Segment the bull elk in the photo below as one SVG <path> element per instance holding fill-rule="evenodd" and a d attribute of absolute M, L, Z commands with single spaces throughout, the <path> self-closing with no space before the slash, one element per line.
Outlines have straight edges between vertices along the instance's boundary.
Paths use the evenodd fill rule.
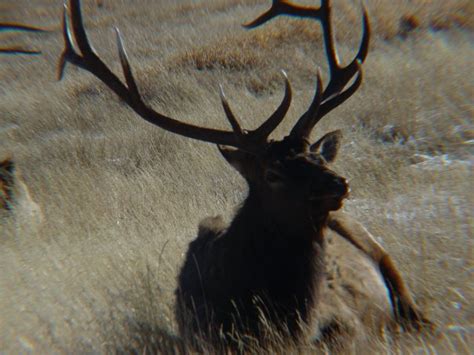
<path fill-rule="evenodd" d="M 306 112 L 301 116 L 287 136 L 280 140 L 270 140 L 269 136 L 284 118 L 290 106 L 292 89 L 284 71 L 285 91 L 283 100 L 273 114 L 256 129 L 250 131 L 243 129 L 221 90 L 222 105 L 232 130 L 226 131 L 201 127 L 173 119 L 155 111 L 144 102 L 139 92 L 119 31 L 116 29 L 118 50 L 125 81 L 121 81 L 103 62 L 90 45 L 83 24 L 79 0 L 70 0 L 63 12 L 63 33 L 65 48 L 60 59 L 58 74 L 61 80 L 67 62 L 89 71 L 106 85 L 143 119 L 170 132 L 217 145 L 224 158 L 244 177 L 248 185 L 248 195 L 228 227 L 218 217 L 205 219 L 200 225 L 197 238 L 191 242 L 178 278 L 175 311 L 180 333 L 187 339 L 201 337 L 212 343 L 223 339 L 230 342 L 237 336 L 249 336 L 265 344 L 265 327 L 269 325 L 278 333 L 289 334 L 298 339 L 309 338 L 323 340 L 349 334 L 358 334 L 396 321 L 406 327 L 418 328 L 428 322 L 418 310 L 390 256 L 360 224 L 338 210 L 349 193 L 348 181 L 328 167 L 336 158 L 342 134 L 338 130 L 326 134 L 314 144 L 309 141 L 311 132 L 320 119 L 354 94 L 362 82 L 362 65 L 368 53 L 370 29 L 367 12 L 363 10 L 363 35 L 358 53 L 349 65 L 341 67 L 336 51 L 330 18 L 331 10 L 330 1 L 324 0 L 319 8 L 298 6 L 285 1 L 273 1 L 272 8 L 244 27 L 254 28 L 279 15 L 286 15 L 316 19 L 322 24 L 325 48 L 329 64 L 330 79 L 325 89 L 318 71 L 314 98 Z"/>

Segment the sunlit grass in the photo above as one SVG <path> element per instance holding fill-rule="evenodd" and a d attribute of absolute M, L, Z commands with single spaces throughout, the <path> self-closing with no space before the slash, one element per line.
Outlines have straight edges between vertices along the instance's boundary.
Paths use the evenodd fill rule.
<path fill-rule="evenodd" d="M 55 66 L 62 44 L 59 28 L 61 1 L 6 1 L 0 5 L 0 20 L 17 20 L 55 30 L 42 35 L 0 35 L 2 43 L 20 43 L 43 50 L 43 57 L 0 57 L 0 158 L 12 154 L 33 198 L 42 208 L 42 222 L 36 225 L 25 219 L 6 218 L 0 226 L 0 348 L 6 352 L 111 352 L 115 351 L 164 352 L 182 348 L 176 332 L 173 311 L 175 280 L 188 243 L 193 239 L 202 218 L 223 213 L 228 220 L 246 193 L 243 180 L 225 163 L 214 146 L 179 137 L 153 127 L 138 118 L 89 74 L 68 66 L 63 82 L 55 82 Z M 359 92 L 344 105 L 326 117 L 315 131 L 314 138 L 339 127 L 346 137 L 335 170 L 351 179 L 352 195 L 344 208 L 376 235 L 397 262 L 419 305 L 438 326 L 437 334 L 387 336 L 373 345 L 378 352 L 411 353 L 469 353 L 472 347 L 473 317 L 472 295 L 474 194 L 472 186 L 473 90 L 472 1 L 387 1 L 366 1 L 375 31 L 371 51 L 364 67 L 365 80 Z M 222 82 L 231 104 L 247 128 L 254 128 L 276 108 L 284 92 L 279 69 L 286 69 L 296 92 L 288 117 L 274 135 L 282 137 L 308 105 L 313 94 L 316 66 L 326 67 L 319 29 L 313 22 L 282 19 L 250 32 L 239 27 L 269 5 L 269 1 L 138 1 L 132 5 L 125 2 L 83 0 L 86 25 L 96 49 L 116 71 L 120 68 L 111 27 L 116 24 L 122 31 L 142 93 L 155 108 L 180 119 L 211 127 L 228 128 L 219 101 L 217 86 Z M 343 58 L 349 59 L 358 46 L 361 10 L 348 2 L 334 0 L 338 45 Z M 415 16 L 419 26 L 408 32 L 400 23 L 403 16 Z M 300 352 L 316 351 L 315 347 L 298 344 Z M 295 352 L 296 344 L 284 344 Z"/>

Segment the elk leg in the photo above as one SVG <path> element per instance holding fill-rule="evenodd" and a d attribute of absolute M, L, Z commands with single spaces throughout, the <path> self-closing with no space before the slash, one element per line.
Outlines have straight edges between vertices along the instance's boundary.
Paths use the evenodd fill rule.
<path fill-rule="evenodd" d="M 400 273 L 391 257 L 385 250 L 365 228 L 357 221 L 346 214 L 341 212 L 335 212 L 330 214 L 328 226 L 371 258 L 378 266 L 389 291 L 393 309 L 396 320 L 405 328 L 414 328 L 418 330 L 426 326 L 431 327 L 432 325 L 417 308 L 411 295 Z"/>

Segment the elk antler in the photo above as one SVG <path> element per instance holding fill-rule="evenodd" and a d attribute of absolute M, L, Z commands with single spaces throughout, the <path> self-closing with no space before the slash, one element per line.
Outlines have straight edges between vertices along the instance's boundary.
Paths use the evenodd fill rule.
<path fill-rule="evenodd" d="M 296 5 L 284 0 L 273 0 L 271 8 L 250 23 L 243 25 L 247 28 L 255 28 L 280 15 L 294 16 L 306 18 L 312 18 L 321 22 L 323 29 L 324 42 L 329 64 L 330 80 L 323 92 L 321 92 L 320 74 L 318 70 L 317 81 L 317 90 L 309 109 L 303 114 L 291 131 L 291 135 L 304 138 L 308 137 L 312 129 L 322 117 L 341 104 L 354 94 L 359 87 L 362 81 L 362 75 L 361 64 L 367 56 L 370 36 L 370 27 L 366 10 L 363 6 L 363 35 L 359 50 L 356 56 L 348 66 L 342 68 L 338 57 L 330 18 L 331 14 L 331 7 L 330 0 L 322 0 L 319 8 Z M 348 89 L 344 90 L 348 82 L 353 78 L 356 73 L 358 75 Z"/>
<path fill-rule="evenodd" d="M 15 23 L 0 23 L 0 31 L 14 31 L 37 32 L 46 32 L 46 30 L 36 27 Z M 42 53 L 39 51 L 22 48 L 17 46 L 10 47 L 0 48 L 0 53 L 11 54 L 29 54 L 33 55 L 40 54 Z"/>
<path fill-rule="evenodd" d="M 67 62 L 77 66 L 90 72 L 104 83 L 132 109 L 145 120 L 168 131 L 191 138 L 222 145 L 233 146 L 248 152 L 256 154 L 260 152 L 267 141 L 269 135 L 284 118 L 291 103 L 291 87 L 285 73 L 283 72 L 285 83 L 285 95 L 280 105 L 272 116 L 265 121 L 260 127 L 252 131 L 246 131 L 242 129 L 238 121 L 232 113 L 221 88 L 221 98 L 225 113 L 234 131 L 225 131 L 201 127 L 179 121 L 164 115 L 153 110 L 143 101 L 135 81 L 123 43 L 120 32 L 116 29 L 119 56 L 125 80 L 125 84 L 113 73 L 97 55 L 88 40 L 83 23 L 80 6 L 80 0 L 70 0 L 68 4 L 65 0 L 62 25 L 65 48 L 60 58 L 58 69 L 58 79 L 61 80 Z M 73 39 L 77 45 L 78 51 L 74 49 Z"/>

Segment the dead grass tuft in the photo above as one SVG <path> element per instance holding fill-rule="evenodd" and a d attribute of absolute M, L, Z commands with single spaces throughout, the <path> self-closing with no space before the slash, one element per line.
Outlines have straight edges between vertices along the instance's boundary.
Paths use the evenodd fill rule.
<path fill-rule="evenodd" d="M 258 70 L 266 67 L 268 62 L 272 60 L 275 56 L 274 51 L 286 46 L 290 41 L 295 40 L 299 43 L 320 42 L 321 38 L 321 34 L 317 32 L 316 27 L 304 25 L 299 22 L 285 25 L 281 29 L 273 26 L 264 28 L 257 31 L 243 32 L 228 35 L 209 45 L 193 48 L 178 56 L 171 59 L 168 64 L 169 67 L 174 67 L 181 68 L 189 66 L 198 70 L 212 70 L 218 68 L 230 71 Z"/>

